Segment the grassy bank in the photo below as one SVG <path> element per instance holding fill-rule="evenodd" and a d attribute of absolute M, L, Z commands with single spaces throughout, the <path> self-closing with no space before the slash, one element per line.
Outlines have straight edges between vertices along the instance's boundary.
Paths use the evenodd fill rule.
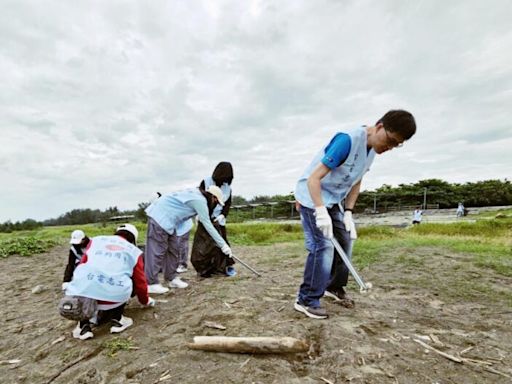
<path fill-rule="evenodd" d="M 473 223 L 465 222 L 446 224 L 423 224 L 405 229 L 379 226 L 361 228 L 354 248 L 355 262 L 360 268 L 376 263 L 383 255 L 399 249 L 403 255 L 420 247 L 428 247 L 437 252 L 447 251 L 470 255 L 473 264 L 480 267 L 490 268 L 505 276 L 512 276 L 512 218 L 505 217 L 497 219 L 483 219 Z M 63 227 L 47 227 L 40 230 L 16 232 L 8 234 L 0 234 L 0 257 L 6 257 L 13 254 L 27 256 L 44 252 L 58 244 L 66 244 L 75 225 Z M 303 241 L 302 229 L 299 223 L 237 223 L 228 225 L 228 235 L 231 243 L 235 245 L 269 245 L 274 243 Z M 114 233 L 116 224 L 100 225 L 91 224 L 79 227 L 89 236 Z M 139 244 L 145 244 L 146 223 L 135 223 L 139 231 Z M 424 262 L 403 257 L 395 261 L 399 263 L 420 263 Z"/>

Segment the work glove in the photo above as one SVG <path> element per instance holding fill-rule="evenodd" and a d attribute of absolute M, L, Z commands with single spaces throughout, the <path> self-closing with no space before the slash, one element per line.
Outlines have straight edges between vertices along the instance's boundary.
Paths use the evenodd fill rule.
<path fill-rule="evenodd" d="M 156 303 L 155 299 L 154 299 L 150 297 L 149 297 L 148 301 L 145 306 L 146 307 L 154 307 Z"/>
<path fill-rule="evenodd" d="M 62 285 L 62 291 L 65 291 L 67 288 L 69 284 L 69 282 L 63 282 Z"/>
<path fill-rule="evenodd" d="M 322 233 L 325 238 L 329 239 L 333 239 L 333 227 L 331 218 L 325 206 L 315 207 L 316 225 Z"/>
<path fill-rule="evenodd" d="M 350 238 L 353 240 L 357 239 L 357 234 L 355 224 L 353 220 L 352 213 L 352 211 L 345 211 L 344 214 L 343 222 L 345 226 L 346 231 L 350 233 Z"/>
<path fill-rule="evenodd" d="M 217 222 L 222 225 L 225 221 L 225 216 L 222 214 L 221 214 L 215 218 L 214 221 L 215 222 Z"/>
<path fill-rule="evenodd" d="M 231 247 L 230 249 L 229 245 L 225 244 L 221 249 L 221 250 L 224 254 L 230 258 L 231 258 L 233 253 L 232 252 Z"/>

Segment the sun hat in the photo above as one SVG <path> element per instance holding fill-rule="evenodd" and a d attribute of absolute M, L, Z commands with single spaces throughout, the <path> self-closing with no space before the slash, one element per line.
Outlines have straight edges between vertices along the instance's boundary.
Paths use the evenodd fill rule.
<path fill-rule="evenodd" d="M 71 235 L 70 244 L 80 244 L 85 237 L 85 233 L 81 230 L 74 230 Z"/>

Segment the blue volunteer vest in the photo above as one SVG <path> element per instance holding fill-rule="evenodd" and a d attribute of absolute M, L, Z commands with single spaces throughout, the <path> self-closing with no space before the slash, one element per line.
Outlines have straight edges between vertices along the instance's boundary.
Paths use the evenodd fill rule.
<path fill-rule="evenodd" d="M 66 295 L 75 296 L 81 296 L 99 300 L 115 302 L 124 302 L 128 301 L 131 295 L 133 286 L 132 279 L 133 270 L 142 251 L 121 237 L 115 236 L 101 236 L 93 237 L 87 252 L 87 262 L 77 266 L 74 272 L 73 277 L 66 291 Z"/>
<path fill-rule="evenodd" d="M 223 194 L 224 201 L 227 201 L 231 194 L 231 188 L 229 184 L 224 182 L 220 188 Z M 223 207 L 219 204 L 217 204 L 213 211 L 211 217 L 214 219 L 220 215 L 222 211 Z M 206 189 L 212 185 L 216 185 L 212 177 L 211 176 L 204 178 L 205 188 Z M 224 219 L 220 221 L 219 222 L 220 225 L 225 226 L 226 224 L 226 220 Z"/>
<path fill-rule="evenodd" d="M 186 205 L 187 202 L 195 200 L 202 200 L 206 205 L 206 200 L 198 188 L 190 188 L 162 196 L 153 202 L 146 210 L 147 215 L 157 222 L 158 225 L 171 235 L 175 234 L 181 236 L 190 231 L 192 224 L 191 218 L 197 215 L 197 212 L 192 208 Z"/>
<path fill-rule="evenodd" d="M 375 156 L 375 150 L 367 151 L 367 132 L 365 127 L 360 127 L 352 131 L 346 132 L 350 137 L 351 141 L 351 149 L 345 162 L 336 168 L 332 169 L 321 181 L 321 193 L 324 205 L 329 208 L 336 204 L 340 203 L 346 197 L 353 185 L 357 183 L 369 169 L 372 162 Z M 310 195 L 307 185 L 307 180 L 313 171 L 317 168 L 325 154 L 327 144 L 318 153 L 298 181 L 296 187 L 294 194 L 296 199 L 302 205 L 311 208 L 315 207 Z"/>

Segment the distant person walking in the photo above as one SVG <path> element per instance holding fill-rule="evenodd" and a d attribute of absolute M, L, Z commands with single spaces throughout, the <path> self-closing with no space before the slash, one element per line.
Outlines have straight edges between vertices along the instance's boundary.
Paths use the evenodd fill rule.
<path fill-rule="evenodd" d="M 179 265 L 178 244 L 178 237 L 183 235 L 190 231 L 189 223 L 192 218 L 197 216 L 200 222 L 224 254 L 228 256 L 232 254 L 230 247 L 213 226 L 210 217 L 217 204 L 224 204 L 223 194 L 220 188 L 216 186 L 210 186 L 206 191 L 198 188 L 192 188 L 163 195 L 152 203 L 146 210 L 148 217 L 148 222 L 145 259 L 145 271 L 149 286 L 149 292 L 158 294 L 165 293 L 170 289 L 159 284 L 158 274 L 162 269 L 165 279 L 171 288 L 185 288 L 189 285 L 177 276 L 177 269 Z"/>
<path fill-rule="evenodd" d="M 417 225 L 415 224 L 420 224 L 422 220 L 422 216 L 423 212 L 420 208 L 419 206 L 413 213 L 413 217 L 412 224 Z"/>
<path fill-rule="evenodd" d="M 87 246 L 90 240 L 85 234 L 83 230 L 74 230 L 71 235 L 70 244 L 71 246 L 69 252 L 68 258 L 68 262 L 65 270 L 64 275 L 62 286 L 62 290 L 66 290 L 69 283 L 72 279 L 74 271 L 76 267 L 80 262 Z"/>
<path fill-rule="evenodd" d="M 403 145 L 404 141 L 409 139 L 416 133 L 416 124 L 413 115 L 403 110 L 390 110 L 373 126 L 362 126 L 352 130 L 335 134 L 318 153 L 297 182 L 295 193 L 295 197 L 299 204 L 300 214 L 305 236 L 306 248 L 309 252 L 306 260 L 303 281 L 300 286 L 297 299 L 294 305 L 294 309 L 314 319 L 324 319 L 328 317 L 327 311 L 320 304 L 320 300 L 324 295 L 333 299 L 348 307 L 353 306 L 353 302 L 347 295 L 344 289 L 348 279 L 348 269 L 335 253 L 331 238 L 336 237 L 346 253 L 350 258 L 352 251 L 352 241 L 357 238 L 356 228 L 352 215 L 353 210 L 358 197 L 363 176 L 369 169 L 376 154 L 380 154 Z"/>
<path fill-rule="evenodd" d="M 198 274 L 203 277 L 208 277 L 214 274 L 224 274 L 230 276 L 234 275 L 236 272 L 233 266 L 234 260 L 222 253 L 204 227 L 200 222 L 195 233 L 191 256 L 191 261 Z M 203 190 L 215 185 L 220 188 L 223 194 L 225 201 L 223 205 L 219 204 L 215 206 L 211 215 L 211 219 L 215 228 L 226 242 L 229 244 L 227 237 L 226 224 L 226 220 L 231 206 L 232 194 L 231 185 L 234 177 L 231 163 L 227 162 L 220 162 L 215 168 L 211 176 L 206 177 L 200 184 L 199 188 Z"/>
<path fill-rule="evenodd" d="M 460 202 L 459 201 L 458 206 L 456 213 L 457 218 L 459 218 L 465 216 L 465 210 L 464 206 L 462 202 Z"/>

